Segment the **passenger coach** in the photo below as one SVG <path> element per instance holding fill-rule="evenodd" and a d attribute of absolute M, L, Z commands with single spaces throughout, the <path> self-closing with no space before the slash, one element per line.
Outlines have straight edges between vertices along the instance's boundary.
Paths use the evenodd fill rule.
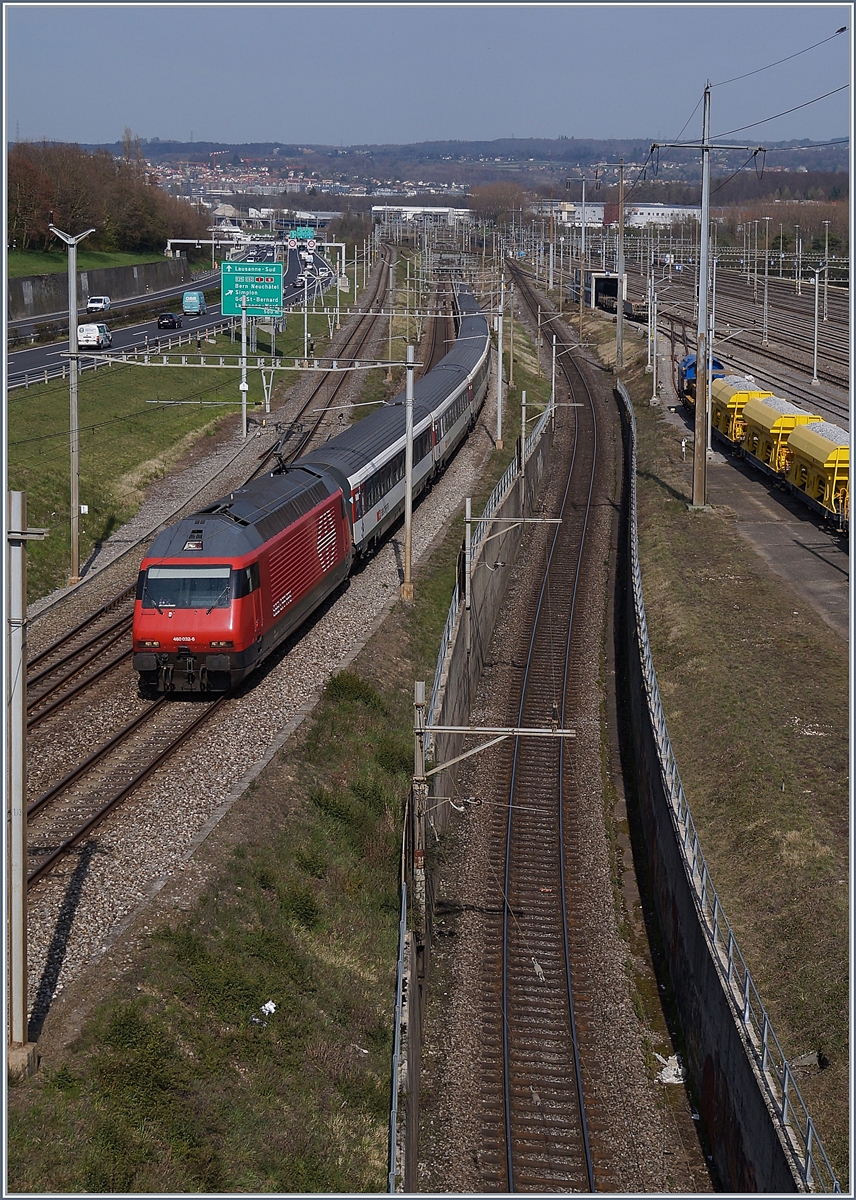
<path fill-rule="evenodd" d="M 223 692 L 240 682 L 349 577 L 354 555 L 368 553 L 403 512 L 405 499 L 405 396 L 401 395 L 288 467 L 259 478 L 159 534 L 141 565 L 135 604 L 133 664 L 145 692 Z M 467 288 L 457 286 L 458 336 L 452 349 L 436 367 L 414 385 L 413 496 L 420 494 L 443 468 L 475 422 L 487 390 L 490 350 L 487 321 Z"/>

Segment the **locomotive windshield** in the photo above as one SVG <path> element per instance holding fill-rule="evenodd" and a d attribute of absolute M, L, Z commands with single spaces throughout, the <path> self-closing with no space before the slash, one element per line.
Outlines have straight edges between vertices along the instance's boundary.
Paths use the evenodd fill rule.
<path fill-rule="evenodd" d="M 211 565 L 183 566 L 153 566 L 148 569 L 142 592 L 142 608 L 197 609 L 229 608 L 231 595 L 230 582 L 231 569 L 229 565 Z"/>

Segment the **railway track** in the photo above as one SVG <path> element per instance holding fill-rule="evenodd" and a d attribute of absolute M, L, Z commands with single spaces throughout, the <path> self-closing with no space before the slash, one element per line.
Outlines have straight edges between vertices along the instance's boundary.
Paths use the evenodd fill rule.
<path fill-rule="evenodd" d="M 846 397 L 840 401 L 827 394 L 820 396 L 806 379 L 807 370 L 790 368 L 777 356 L 775 348 L 753 348 L 750 354 L 735 354 L 730 343 L 726 352 L 720 352 L 715 345 L 714 352 L 736 369 L 751 375 L 761 383 L 810 411 L 818 411 L 845 429 L 849 429 L 850 411 Z M 662 315 L 662 323 L 668 327 L 673 386 L 678 390 L 676 373 L 678 360 L 686 353 L 694 351 L 696 347 L 695 331 L 689 328 L 687 318 L 667 312 Z"/>
<path fill-rule="evenodd" d="M 294 417 L 279 442 L 262 456 L 259 463 L 245 480 L 245 484 L 263 472 L 273 459 L 284 465 L 298 458 L 307 448 L 317 433 L 348 379 L 347 371 L 329 371 L 322 375 Z M 372 292 L 365 301 L 366 306 L 351 331 L 345 344 L 337 353 L 337 360 L 344 367 L 360 361 L 360 353 L 371 335 L 378 316 L 374 306 L 381 307 L 383 295 L 388 288 L 392 273 L 395 253 L 393 247 L 385 246 L 383 266 L 373 284 Z M 318 408 L 313 410 L 312 405 L 319 401 L 319 397 L 323 398 Z M 296 438 L 292 445 L 287 444 Z"/>
<path fill-rule="evenodd" d="M 27 882 L 30 889 L 80 843 L 90 836 L 102 821 L 141 786 L 155 770 L 162 768 L 176 751 L 227 701 L 221 697 L 203 705 L 172 704 L 165 697 L 154 702 L 84 761 L 27 806 L 29 867 Z"/>
<path fill-rule="evenodd" d="M 485 1191 L 610 1191 L 616 1180 L 610 1170 L 610 1110 L 604 1103 L 603 1070 L 597 1048 L 597 971 L 589 963 L 589 946 L 581 911 L 584 906 L 588 837 L 579 818 L 574 739 L 544 746 L 536 739 L 520 738 L 506 756 L 492 797 L 492 855 L 503 900 L 485 916 L 482 1116 L 480 1164 Z M 569 453 L 567 475 L 554 513 L 562 522 L 545 541 L 541 584 L 532 589 L 528 615 L 528 647 L 514 664 L 516 685 L 505 713 L 510 725 L 572 727 L 584 708 L 582 698 L 591 686 L 588 661 L 589 640 L 578 630 L 580 607 L 585 608 L 587 538 L 592 507 L 603 502 L 597 435 L 598 409 L 584 378 L 566 353 L 558 358 L 575 407 L 566 423 Z M 512 270 L 521 300 L 535 316 L 538 300 L 523 273 Z M 569 348 L 557 327 L 561 350 Z"/>
<path fill-rule="evenodd" d="M 721 273 L 717 276 L 715 309 L 717 332 L 713 351 L 718 354 L 717 341 L 728 355 L 735 349 L 748 354 L 753 361 L 760 358 L 777 363 L 792 371 L 806 373 L 812 371 L 814 344 L 814 295 L 797 296 L 777 280 L 767 281 L 775 285 L 768 290 L 768 347 L 761 346 L 763 327 L 763 279 L 759 296 L 755 297 L 754 280 L 750 283 L 730 273 Z M 818 325 L 818 379 L 835 387 L 847 389 L 850 364 L 850 332 L 846 298 L 833 293 L 829 298 L 829 321 Z M 673 278 L 667 289 L 662 289 L 660 317 L 688 328 L 688 350 L 695 349 L 693 286 Z M 645 278 L 628 270 L 628 289 L 632 296 L 641 299 L 645 288 Z"/>
<path fill-rule="evenodd" d="M 447 352 L 447 345 L 450 335 L 451 317 L 449 313 L 449 292 L 442 284 L 438 284 L 434 299 L 434 303 L 437 314 L 430 319 L 430 336 L 427 347 L 427 354 L 423 354 L 424 360 L 420 373 L 420 378 L 432 370 Z M 438 315 L 442 306 L 445 315 Z"/>
<path fill-rule="evenodd" d="M 120 646 L 131 630 L 134 597 L 136 584 L 123 588 L 89 616 L 62 635 L 28 661 L 27 688 L 28 730 L 32 730 L 48 717 L 128 658 L 131 653 L 130 646 Z"/>
<path fill-rule="evenodd" d="M 145 782 L 223 702 L 223 698 L 207 703 L 200 714 L 198 704 L 170 705 L 162 698 L 148 706 L 29 804 L 28 817 L 32 822 L 29 854 L 35 864 L 29 874 L 30 887 L 89 835 L 111 811 Z M 130 643 L 136 582 L 121 589 L 96 610 L 35 655 L 28 664 L 28 731 L 31 735 L 48 717 L 57 717 L 84 692 L 126 663 L 133 651 Z M 371 311 L 385 292 L 391 268 L 391 254 L 365 302 L 365 313 L 347 339 L 342 354 L 345 361 L 355 361 L 370 334 L 376 315 Z M 311 411 L 331 374 L 335 382 L 321 407 L 288 455 L 296 458 L 315 433 L 348 376 L 331 372 L 320 379 L 301 408 L 301 414 Z M 252 471 L 248 480 L 264 469 L 264 462 Z"/>

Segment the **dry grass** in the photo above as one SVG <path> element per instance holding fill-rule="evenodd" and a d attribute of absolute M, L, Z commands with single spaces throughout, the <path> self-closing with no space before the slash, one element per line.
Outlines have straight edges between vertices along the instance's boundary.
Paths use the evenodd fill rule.
<path fill-rule="evenodd" d="M 715 884 L 785 1052 L 790 1059 L 815 1051 L 826 1066 L 799 1074 L 798 1081 L 821 1138 L 844 1184 L 848 1176 L 849 1056 L 848 951 L 848 647 L 742 539 L 730 510 L 689 514 L 689 476 L 673 430 L 647 402 L 651 378 L 643 376 L 644 356 L 637 354 L 628 373 L 630 391 L 636 400 L 640 550 L 645 604 L 659 684 L 678 764 Z"/>

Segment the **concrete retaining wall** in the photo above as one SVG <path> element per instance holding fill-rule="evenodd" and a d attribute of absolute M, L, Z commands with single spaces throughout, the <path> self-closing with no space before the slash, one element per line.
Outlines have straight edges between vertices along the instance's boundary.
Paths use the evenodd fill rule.
<path fill-rule="evenodd" d="M 684 829 L 680 829 L 665 781 L 661 747 L 652 718 L 648 688 L 643 670 L 644 657 L 639 617 L 642 590 L 635 597 L 632 570 L 635 511 L 629 512 L 633 457 L 633 433 L 624 404 L 619 397 L 625 446 L 622 549 L 617 631 L 636 771 L 635 801 L 647 856 L 647 866 L 684 1036 L 689 1074 L 698 1094 L 715 1164 L 729 1191 L 789 1193 L 801 1191 L 797 1163 L 782 1138 L 773 1107 L 757 1067 L 747 1031 L 735 1018 L 733 995 L 723 985 L 722 969 L 715 958 L 682 848 Z"/>
<path fill-rule="evenodd" d="M 84 311 L 89 297 L 93 295 L 109 295 L 114 302 L 145 295 L 147 287 L 153 293 L 191 281 L 190 270 L 186 259 L 166 259 L 156 263 L 107 268 L 78 272 L 77 281 L 79 310 Z M 68 311 L 68 278 L 67 273 L 60 273 L 8 279 L 8 318 L 10 322 L 30 318 L 44 317 Z"/>
<path fill-rule="evenodd" d="M 781 1074 L 772 1066 L 773 1040 L 761 1042 L 750 1011 L 756 993 L 747 970 L 736 968 L 739 952 L 728 931 L 727 952 L 711 928 L 710 915 L 727 930 L 724 914 L 709 903 L 713 890 L 687 809 L 675 810 L 674 797 L 676 766 L 664 752 L 664 724 L 658 696 L 652 702 L 656 681 L 648 645 L 636 552 L 633 412 L 626 394 L 618 396 L 625 447 L 616 610 L 617 674 L 624 695 L 636 772 L 635 787 L 628 787 L 628 800 L 635 808 L 685 1041 L 687 1070 L 698 1095 L 715 1165 L 729 1191 L 783 1193 L 806 1191 L 804 1166 L 794 1149 L 800 1145 L 799 1112 L 792 1108 L 786 1127 L 780 1121 L 781 1089 L 775 1090 Z M 473 560 L 470 611 L 460 603 L 431 724 L 466 725 L 483 667 L 485 654 L 526 527 L 517 525 L 481 545 Z M 524 510 L 521 515 L 521 482 L 518 478 L 493 518 L 530 515 L 553 437 L 549 424 L 526 465 Z M 454 794 L 458 764 L 436 775 L 428 809 L 430 821 L 439 834 L 449 822 L 449 806 L 442 798 Z M 463 735 L 437 735 L 431 754 L 436 762 L 449 761 L 462 751 Z M 408 1113 L 410 1137 L 415 1139 L 419 1104 Z M 411 1158 L 407 1186 L 415 1187 L 415 1164 Z M 431 889 L 429 880 L 428 923 L 430 928 Z"/>

